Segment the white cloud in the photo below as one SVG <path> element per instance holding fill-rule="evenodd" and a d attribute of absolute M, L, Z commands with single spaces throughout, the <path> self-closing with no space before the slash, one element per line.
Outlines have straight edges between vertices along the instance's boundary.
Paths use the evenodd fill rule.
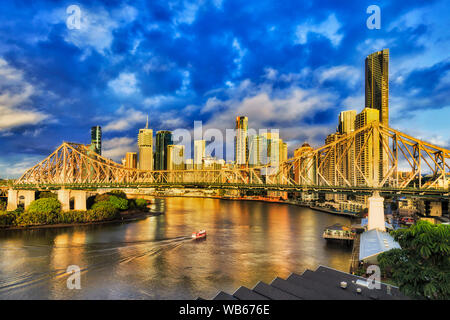
<path fill-rule="evenodd" d="M 37 91 L 34 86 L 27 82 L 24 78 L 23 72 L 9 65 L 4 59 L 0 58 L 0 131 L 3 131 L 26 125 L 35 125 L 40 123 L 45 120 L 50 119 L 49 115 L 29 106 L 31 102 L 31 98 Z"/>
<path fill-rule="evenodd" d="M 123 131 L 127 130 L 131 128 L 138 123 L 144 124 L 146 120 L 147 115 L 140 111 L 132 108 L 126 108 L 122 106 L 122 107 L 118 109 L 115 115 L 113 120 L 106 124 L 103 129 L 105 131 Z"/>
<path fill-rule="evenodd" d="M 64 40 L 76 46 L 84 51 L 83 57 L 87 56 L 94 50 L 103 55 L 107 54 L 114 39 L 114 31 L 134 21 L 138 15 L 138 11 L 132 6 L 125 5 L 121 7 L 113 10 L 107 10 L 102 7 L 95 7 L 89 8 L 81 6 L 80 29 L 64 29 Z M 69 16 L 66 12 L 66 7 L 62 7 L 49 12 L 41 12 L 37 14 L 34 23 L 38 24 L 42 27 L 43 25 L 64 24 Z"/>
<path fill-rule="evenodd" d="M 135 93 L 138 91 L 137 84 L 137 80 L 134 73 L 121 73 L 116 79 L 109 81 L 108 86 L 114 90 L 117 94 L 128 95 Z"/>
<path fill-rule="evenodd" d="M 317 112 L 332 108 L 337 97 L 334 93 L 312 89 L 305 89 L 294 85 L 285 89 L 275 89 L 269 84 L 255 85 L 250 80 L 245 80 L 237 85 L 225 90 L 229 98 L 222 100 L 214 96 L 208 99 L 201 109 L 201 113 L 211 114 L 211 118 L 203 125 L 203 129 L 215 128 L 223 131 L 234 128 L 233 116 L 243 115 L 249 117 L 249 128 L 257 129 L 279 129 L 281 138 L 290 144 L 290 152 L 297 147 L 296 141 L 307 142 L 318 145 L 322 142 L 324 136 L 333 130 L 326 126 L 314 126 L 306 125 L 303 121 Z"/>
<path fill-rule="evenodd" d="M 241 45 L 239 42 L 235 37 L 233 40 L 232 46 L 237 56 L 233 61 L 236 65 L 237 66 L 237 70 L 234 73 L 235 76 L 240 74 L 241 73 L 242 65 L 242 61 L 247 51 L 244 47 L 243 49 Z"/>
<path fill-rule="evenodd" d="M 441 147 L 448 148 L 450 147 L 450 128 L 448 119 L 450 119 L 450 106 L 448 106 L 437 110 L 435 109 L 424 109 L 412 111 L 408 111 L 406 116 L 404 109 L 396 109 L 404 111 L 394 111 L 393 116 L 389 126 L 414 137 Z"/>
<path fill-rule="evenodd" d="M 110 139 L 103 141 L 103 146 L 102 155 L 106 157 L 114 160 L 119 161 L 125 156 L 126 152 L 135 152 L 137 148 L 136 138 L 124 137 L 118 137 Z"/>
<path fill-rule="evenodd" d="M 364 109 L 365 105 L 365 97 L 362 93 L 362 95 L 352 96 L 350 96 L 344 99 L 341 103 L 341 107 L 345 109 L 342 110 L 355 110 L 359 112 Z"/>
<path fill-rule="evenodd" d="M 336 79 L 344 81 L 352 86 L 354 86 L 361 81 L 362 78 L 360 70 L 352 66 L 344 65 L 336 66 L 330 68 L 324 69 L 319 70 L 318 78 L 320 83 L 322 83 L 328 80 L 336 80 Z"/>
<path fill-rule="evenodd" d="M 311 22 L 307 22 L 303 24 L 297 26 L 295 36 L 296 34 L 296 39 L 293 41 L 297 44 L 307 44 L 308 33 L 314 33 L 319 34 L 329 39 L 333 45 L 333 46 L 337 47 L 340 43 L 343 37 L 343 34 L 338 33 L 341 25 L 334 14 L 330 14 L 327 19 L 322 22 L 318 24 L 314 24 Z"/>
<path fill-rule="evenodd" d="M 0 178 L 18 178 L 28 169 L 35 165 L 45 157 L 39 156 L 31 156 L 24 154 L 16 154 L 12 159 L 8 159 L 8 161 L 4 161 L 0 159 Z"/>
<path fill-rule="evenodd" d="M 183 24 L 191 24 L 195 21 L 197 13 L 203 1 L 195 2 L 182 1 L 182 6 L 178 11 L 178 12 L 176 16 L 173 20 L 174 25 Z M 169 7 L 174 7 L 174 5 L 170 3 L 169 2 Z"/>

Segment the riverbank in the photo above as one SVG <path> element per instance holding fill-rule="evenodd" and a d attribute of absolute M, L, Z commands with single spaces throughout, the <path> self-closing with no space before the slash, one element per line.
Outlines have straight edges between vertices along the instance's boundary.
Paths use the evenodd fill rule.
<path fill-rule="evenodd" d="M 163 195 L 160 194 L 151 196 L 155 197 L 162 198 L 169 197 L 178 198 L 205 198 L 225 200 L 238 201 L 248 201 L 269 203 L 284 204 L 292 205 L 311 209 L 313 210 L 322 212 L 339 216 L 342 216 L 354 219 L 359 217 L 357 213 L 340 212 L 331 210 L 327 208 L 319 207 L 304 203 L 300 203 L 296 201 L 286 200 L 280 200 L 275 198 L 271 199 L 272 198 L 256 197 L 254 198 L 238 197 L 221 196 L 211 195 Z"/>
<path fill-rule="evenodd" d="M 130 222 L 144 219 L 151 216 L 157 216 L 163 214 L 163 212 L 152 212 L 137 210 L 128 210 L 120 213 L 120 217 L 118 219 L 98 221 L 86 222 L 78 223 L 74 223 L 44 224 L 34 225 L 18 226 L 4 227 L 0 227 L 0 231 L 21 230 L 43 229 L 60 228 L 68 228 L 78 226 L 83 226 L 96 225 L 117 223 L 124 222 Z"/>

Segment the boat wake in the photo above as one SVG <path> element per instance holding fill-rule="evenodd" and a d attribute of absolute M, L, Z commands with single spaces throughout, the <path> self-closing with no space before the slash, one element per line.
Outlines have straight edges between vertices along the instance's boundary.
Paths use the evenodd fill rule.
<path fill-rule="evenodd" d="M 84 261 L 89 261 L 88 266 L 83 266 L 83 262 L 79 264 L 80 270 L 82 274 L 96 270 L 106 269 L 112 265 L 117 265 L 129 263 L 142 258 L 156 256 L 164 252 L 176 249 L 192 239 L 188 236 L 179 237 L 156 240 L 145 240 L 129 241 L 110 243 L 91 243 L 84 245 L 80 244 L 47 246 L 43 245 L 32 246 L 28 245 L 21 248 L 0 248 L 0 250 L 27 250 L 27 253 L 36 251 L 36 255 L 33 254 L 33 266 L 41 264 L 45 269 L 47 264 L 54 260 L 56 265 L 59 260 L 64 261 L 68 261 L 72 264 L 78 265 L 74 258 L 78 256 Z M 52 271 L 40 272 L 33 270 L 6 278 L 2 278 L 2 273 L 0 269 L 0 297 L 8 292 L 30 287 L 51 281 L 64 279 L 70 275 L 66 270 L 68 265 L 63 268 L 56 267 Z"/>

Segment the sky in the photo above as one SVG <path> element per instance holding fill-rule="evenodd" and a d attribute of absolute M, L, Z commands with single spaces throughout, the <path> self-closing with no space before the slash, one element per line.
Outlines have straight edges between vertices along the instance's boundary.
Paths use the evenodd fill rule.
<path fill-rule="evenodd" d="M 103 155 L 118 161 L 129 151 L 137 151 L 136 141 L 138 129 L 144 127 L 148 114 L 152 130 L 193 129 L 194 121 L 202 121 L 203 128 L 233 129 L 237 115 L 248 116 L 250 128 L 276 128 L 288 146 L 290 154 L 305 141 L 316 147 L 322 146 L 326 135 L 336 130 L 339 111 L 354 109 L 360 112 L 364 105 L 364 59 L 370 53 L 386 48 L 390 49 L 390 127 L 442 147 L 450 147 L 450 33 L 449 5 L 447 1 L 392 1 L 366 0 L 326 1 L 253 0 L 147 1 L 72 1 L 0 1 L 0 177 L 14 178 L 46 157 L 64 141 L 90 143 L 90 126 L 101 125 L 103 129 Z M 365 23 L 372 14 L 365 12 L 370 5 L 380 6 L 380 29 L 369 29 Z M 73 11 L 66 11 L 71 4 L 80 7 L 79 28 L 73 28 Z"/>

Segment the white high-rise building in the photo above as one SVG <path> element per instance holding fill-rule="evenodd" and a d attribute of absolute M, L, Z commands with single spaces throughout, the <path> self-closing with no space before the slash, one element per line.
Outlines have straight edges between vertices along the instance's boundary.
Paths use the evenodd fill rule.
<path fill-rule="evenodd" d="M 202 163 L 203 159 L 205 156 L 206 145 L 206 141 L 204 140 L 195 140 L 194 143 L 194 168 L 197 169 L 201 169 L 202 167 Z"/>

